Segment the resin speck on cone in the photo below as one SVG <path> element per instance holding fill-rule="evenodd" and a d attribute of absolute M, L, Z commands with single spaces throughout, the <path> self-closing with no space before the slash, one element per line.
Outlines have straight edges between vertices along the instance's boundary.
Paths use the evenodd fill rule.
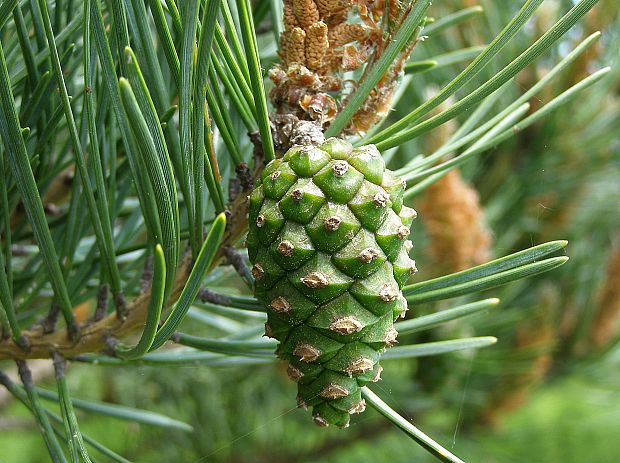
<path fill-rule="evenodd" d="M 249 229 L 247 245 L 256 284 L 255 294 L 267 309 L 266 335 L 279 341 L 277 356 L 288 363 L 287 373 L 298 385 L 297 403 L 302 407 L 312 407 L 314 422 L 321 426 L 333 425 L 346 428 L 350 414 L 361 413 L 366 407 L 359 388 L 370 382 L 379 381 L 382 368 L 378 362 L 382 352 L 397 342 L 394 321 L 407 311 L 407 303 L 400 290 L 416 269 L 408 254 L 411 246 L 408 236 L 415 211 L 403 205 L 404 182 L 388 170 L 374 144 L 355 148 L 343 139 L 331 138 L 319 145 L 294 146 L 281 158 L 273 160 L 267 165 L 249 199 Z"/>

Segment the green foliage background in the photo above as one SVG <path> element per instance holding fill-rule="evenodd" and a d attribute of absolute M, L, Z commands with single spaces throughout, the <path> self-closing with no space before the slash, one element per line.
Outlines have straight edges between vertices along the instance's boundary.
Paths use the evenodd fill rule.
<path fill-rule="evenodd" d="M 594 11 L 548 54 L 518 75 L 516 82 L 495 104 L 501 108 L 542 76 L 580 40 L 601 27 L 603 35 L 599 43 L 555 82 L 550 91 L 531 102 L 535 106 L 578 81 L 585 73 L 609 64 L 613 71 L 583 95 L 513 138 L 463 166 L 462 173 L 479 190 L 486 220 L 494 238 L 492 253 L 497 257 L 552 239 L 568 239 L 570 262 L 559 270 L 488 292 L 482 296 L 501 298 L 500 307 L 421 335 L 408 335 L 411 342 L 432 341 L 462 336 L 495 335 L 500 339 L 495 347 L 428 358 L 385 361 L 383 380 L 375 390 L 392 406 L 464 460 L 474 462 L 544 461 L 549 463 L 616 462 L 620 451 L 620 400 L 620 344 L 615 340 L 603 352 L 589 347 L 588 337 L 610 254 L 620 236 L 620 15 L 616 1 L 601 1 Z M 315 428 L 308 423 L 307 413 L 294 408 L 294 389 L 280 365 L 259 363 L 250 366 L 228 367 L 191 366 L 172 368 L 140 366 L 104 367 L 74 364 L 68 377 L 71 390 L 81 398 L 105 401 L 155 411 L 192 425 L 193 433 L 167 426 L 154 426 L 78 412 L 82 432 L 92 435 L 128 459 L 141 462 L 374 462 L 429 462 L 434 460 L 371 409 L 345 430 Z M 488 1 L 481 2 L 485 12 L 420 44 L 411 58 L 420 61 L 449 51 L 484 44 L 510 19 L 521 2 Z M 1 405 L 0 463 L 43 462 L 48 458 L 35 425 L 21 404 L 9 401 Z M 465 64 L 460 62 L 413 76 L 392 117 L 402 116 L 425 99 L 427 89 L 447 83 Z M 543 351 L 551 365 L 541 377 L 526 384 L 519 408 L 497 411 L 491 422 L 483 414 L 498 396 L 510 395 L 513 379 L 527 373 Z M 549 0 L 503 54 L 511 58 L 541 34 L 573 2 Z M 553 334 L 548 342 L 525 351 L 517 349 L 517 328 L 530 320 L 548 324 Z M 420 269 L 436 265 L 422 250 L 430 243 L 421 217 L 413 229 Z M 400 146 L 390 159 L 397 168 L 408 153 L 424 152 L 424 137 Z M 471 3 L 457 1 L 435 2 L 429 14 L 437 18 Z M 461 93 L 466 94 L 510 60 L 499 57 L 487 71 Z M 273 41 L 266 33 L 258 37 L 266 65 L 273 56 Z M 219 283 L 222 290 L 236 291 L 241 281 L 231 278 Z M 559 330 L 568 310 L 577 321 L 571 330 Z M 445 306 L 440 303 L 416 306 L 415 312 L 426 313 Z M 201 335 L 218 336 L 218 328 L 200 328 Z M 190 317 L 183 327 L 191 332 L 197 320 Z"/>

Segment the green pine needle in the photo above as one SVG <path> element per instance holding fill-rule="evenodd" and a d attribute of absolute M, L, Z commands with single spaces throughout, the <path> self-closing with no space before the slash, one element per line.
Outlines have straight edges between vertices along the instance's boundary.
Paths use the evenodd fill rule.
<path fill-rule="evenodd" d="M 373 392 L 365 386 L 362 390 L 362 396 L 373 408 L 384 416 L 416 442 L 432 454 L 442 462 L 451 463 L 464 463 L 464 462 L 425 434 L 390 407 Z"/>
<path fill-rule="evenodd" d="M 265 92 L 263 82 L 263 75 L 260 63 L 258 47 L 256 40 L 256 36 L 249 0 L 237 0 L 237 4 L 239 11 L 239 17 L 248 65 L 253 93 L 253 98 L 256 109 L 256 117 L 258 124 L 265 160 L 270 162 L 275 156 Z"/>
<path fill-rule="evenodd" d="M 397 32 L 381 56 L 371 68 L 360 85 L 344 107 L 338 114 L 336 118 L 325 132 L 326 137 L 336 136 L 341 133 L 345 127 L 370 94 L 380 80 L 386 73 L 395 60 L 398 55 L 407 45 L 411 43 L 423 20 L 426 12 L 430 4 L 430 0 L 420 0 L 415 2 L 412 9 L 402 23 Z"/>
<path fill-rule="evenodd" d="M 154 259 L 154 263 L 153 280 L 151 286 L 149 305 L 147 311 L 147 316 L 145 325 L 139 341 L 134 347 L 117 346 L 115 350 L 115 354 L 120 357 L 126 359 L 136 359 L 141 357 L 150 350 L 154 340 L 159 325 L 162 309 L 165 302 L 166 276 L 166 265 L 164 253 L 162 248 L 159 244 L 155 246 Z"/>
<path fill-rule="evenodd" d="M 213 223 L 209 232 L 202 246 L 190 275 L 185 286 L 173 310 L 159 329 L 151 346 L 151 350 L 155 350 L 162 346 L 174 332 L 183 319 L 197 295 L 203 278 L 213 261 L 223 238 L 226 222 L 226 215 L 221 212 Z"/>

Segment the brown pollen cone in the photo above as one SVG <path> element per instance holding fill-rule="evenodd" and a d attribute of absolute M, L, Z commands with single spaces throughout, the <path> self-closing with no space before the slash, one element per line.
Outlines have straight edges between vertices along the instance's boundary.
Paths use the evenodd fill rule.
<path fill-rule="evenodd" d="M 383 1 L 365 2 L 354 0 L 284 0 L 283 18 L 285 26 L 280 38 L 279 56 L 282 62 L 272 67 L 268 75 L 275 85 L 270 94 L 275 111 L 272 117 L 275 133 L 276 151 L 283 153 L 291 146 L 290 135 L 291 129 L 299 120 L 312 121 L 321 127 L 327 126 L 348 101 L 348 96 L 354 93 L 360 82 L 349 77 L 344 80 L 344 73 L 372 66 L 391 40 L 411 8 L 393 5 L 387 10 Z M 414 40 L 406 46 L 354 116 L 345 133 L 365 133 L 388 113 L 397 78 L 402 72 L 404 63 L 418 41 Z"/>
<path fill-rule="evenodd" d="M 590 339 L 595 349 L 602 349 L 615 339 L 620 331 L 620 233 L 619 233 L 608 262 L 606 274 L 605 278 L 599 290 L 597 313 L 590 330 Z"/>
<path fill-rule="evenodd" d="M 490 255 L 491 236 L 484 223 L 484 214 L 476 190 L 462 179 L 459 169 L 454 169 L 444 177 L 427 188 L 423 198 L 419 205 L 420 214 L 425 217 L 425 223 L 430 239 L 430 252 L 432 260 L 443 267 L 441 271 L 456 272 L 487 261 Z"/>

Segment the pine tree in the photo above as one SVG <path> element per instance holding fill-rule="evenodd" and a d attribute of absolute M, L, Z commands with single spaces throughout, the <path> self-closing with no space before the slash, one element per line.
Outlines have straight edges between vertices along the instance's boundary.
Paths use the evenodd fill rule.
<path fill-rule="evenodd" d="M 201 298 L 207 319 L 214 314 L 232 319 L 237 312 L 268 313 L 271 333 L 283 343 L 277 353 L 310 378 L 312 365 L 298 362 L 318 346 L 304 337 L 307 326 L 322 330 L 319 353 L 347 337 L 346 349 L 362 348 L 371 361 L 358 366 L 356 353 L 344 356 L 334 370 L 356 375 L 354 384 L 341 374 L 324 403 L 313 403 L 317 385 L 300 383 L 300 397 L 315 408 L 315 420 L 343 426 L 364 400 L 442 461 L 461 461 L 400 416 L 363 384 L 377 376 L 378 351 L 395 340 L 395 330 L 405 335 L 494 306 L 497 299 L 486 299 L 394 323 L 406 307 L 473 293 L 556 268 L 568 259 L 560 254 L 567 242 L 551 241 L 457 273 L 412 283 L 408 238 L 411 215 L 411 198 L 458 166 L 511 137 L 578 96 L 610 71 L 605 68 L 583 78 L 532 112 L 528 100 L 599 38 L 595 32 L 530 88 L 500 108 L 496 105 L 501 88 L 566 34 L 595 4 L 596 0 L 580 0 L 530 46 L 487 79 L 477 80 L 535 13 L 543 0 L 527 0 L 489 45 L 475 50 L 452 50 L 453 56 L 415 62 L 409 55 L 448 28 L 482 12 L 476 7 L 433 18 L 429 0 L 382 2 L 291 0 L 283 2 L 138 0 L 34 1 L 5 0 L 0 6 L 0 129 L 1 221 L 0 284 L 1 360 L 15 361 L 22 387 L 0 372 L 0 382 L 33 413 L 52 461 L 90 461 L 93 448 L 115 461 L 127 461 L 79 429 L 66 377 L 67 361 L 117 365 L 270 362 L 277 343 L 260 337 L 261 324 L 253 317 L 240 331 L 218 338 L 204 336 L 187 315 Z M 444 66 L 447 61 L 470 63 L 436 94 L 421 102 L 408 102 L 398 90 L 400 82 Z M 403 343 L 389 350 L 389 358 L 412 358 L 492 345 L 497 339 L 485 336 L 415 344 Z M 50 394 L 35 387 L 28 362 L 37 358 L 54 359 L 60 417 L 40 400 Z M 292 294 L 270 294 L 288 281 L 294 290 L 323 309 L 297 328 L 277 323 L 274 313 L 290 307 L 292 316 L 304 318 L 303 304 L 287 300 Z M 420 137 L 456 117 L 462 121 L 458 130 L 430 155 L 414 157 Z M 336 297 L 376 298 L 390 304 L 373 312 L 374 301 L 355 309 L 355 320 L 371 329 L 348 333 L 359 325 L 346 315 L 356 303 L 336 304 Z M 220 281 L 236 277 L 245 290 L 226 294 Z M 347 283 L 335 293 L 328 277 L 337 271 Z M 267 96 L 262 69 L 269 64 L 272 88 Z M 475 82 L 475 87 L 445 108 L 441 105 Z M 135 409 L 125 417 L 142 422 L 147 414 Z M 114 415 L 114 407 L 96 404 L 97 412 Z M 249 214 L 250 226 L 247 257 L 243 245 Z M 280 56 L 267 56 L 263 51 L 277 44 Z M 315 249 L 304 248 L 301 235 L 308 234 Z M 407 113 L 390 114 L 389 109 L 398 103 Z M 353 285 L 376 278 L 367 285 L 356 294 Z M 86 302 L 93 305 L 89 314 L 76 309 Z M 344 388 L 351 403 L 336 397 Z M 285 343 L 288 331 L 297 342 Z M 334 236 L 320 230 L 333 227 Z"/>

